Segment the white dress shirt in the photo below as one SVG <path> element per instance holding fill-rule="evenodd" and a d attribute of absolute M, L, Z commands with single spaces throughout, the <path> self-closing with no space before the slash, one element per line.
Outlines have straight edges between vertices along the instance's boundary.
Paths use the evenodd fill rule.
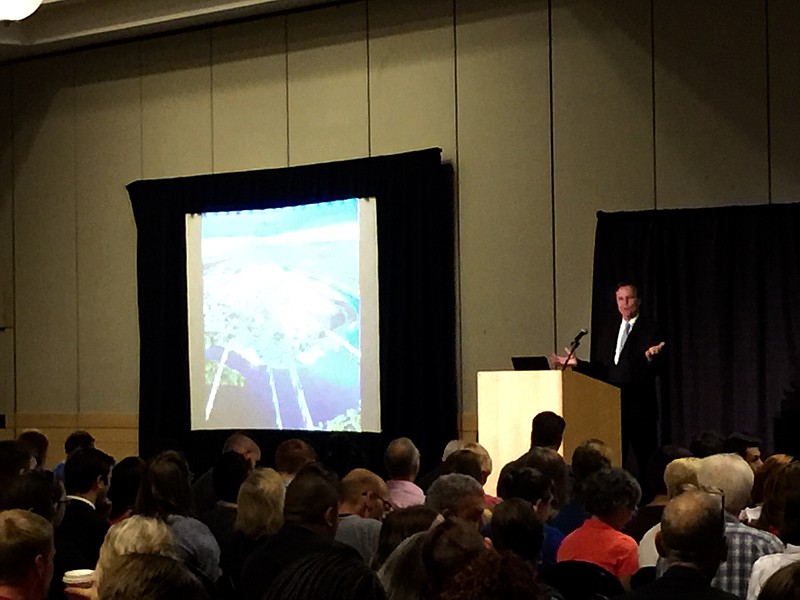
<path fill-rule="evenodd" d="M 619 328 L 616 349 L 614 359 L 614 363 L 618 364 L 620 355 L 622 350 L 624 346 L 624 341 L 627 341 L 627 339 L 623 340 L 626 324 L 629 323 L 630 325 L 630 329 L 627 336 L 629 336 L 638 318 L 638 315 L 628 321 L 622 320 Z"/>

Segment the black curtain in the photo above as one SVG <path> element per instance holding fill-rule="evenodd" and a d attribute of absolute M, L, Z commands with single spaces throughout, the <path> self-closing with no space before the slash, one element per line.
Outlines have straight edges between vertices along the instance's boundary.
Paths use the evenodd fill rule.
<path fill-rule="evenodd" d="M 228 431 L 190 432 L 190 420 L 185 229 L 185 214 L 291 206 L 358 197 L 376 197 L 379 263 L 381 434 L 356 434 L 358 444 L 365 450 L 370 466 L 378 470 L 386 443 L 394 437 L 407 436 L 416 442 L 424 458 L 434 459 L 448 440 L 457 436 L 457 418 L 455 324 L 455 213 L 451 168 L 441 164 L 441 150 L 431 149 L 404 154 L 288 168 L 133 182 L 128 187 L 137 228 L 138 288 L 140 335 L 140 392 L 139 437 L 143 456 L 173 444 L 185 449 L 195 469 L 207 467 L 218 454 Z M 271 464 L 274 447 L 288 437 L 304 437 L 319 449 L 326 443 L 327 433 L 252 432 L 262 446 L 264 464 Z"/>
<path fill-rule="evenodd" d="M 665 331 L 666 367 L 660 381 L 661 425 L 662 441 L 686 444 L 700 431 L 710 428 L 721 432 L 748 431 L 760 436 L 767 448 L 772 447 L 776 418 L 782 408 L 789 412 L 796 401 L 800 343 L 800 204 L 610 213 L 598 213 L 595 247 L 592 310 L 592 328 L 618 327 L 619 319 L 614 300 L 615 283 L 625 280 L 638 283 L 643 311 L 656 319 Z"/>

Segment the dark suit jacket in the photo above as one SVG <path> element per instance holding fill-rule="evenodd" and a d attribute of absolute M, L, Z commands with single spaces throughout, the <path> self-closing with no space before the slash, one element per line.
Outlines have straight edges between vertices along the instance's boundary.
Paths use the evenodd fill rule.
<path fill-rule="evenodd" d="M 619 600 L 673 600 L 677 598 L 684 600 L 735 600 L 739 597 L 716 588 L 711 587 L 710 580 L 696 570 L 689 567 L 676 566 L 671 568 L 659 579 L 638 589 L 618 597 Z"/>
<path fill-rule="evenodd" d="M 109 527 L 108 521 L 89 505 L 83 502 L 71 499 L 67 504 L 63 520 L 58 529 L 57 536 L 61 539 L 72 544 L 86 560 L 85 568 L 94 569 L 98 559 L 99 551 Z"/>
<path fill-rule="evenodd" d="M 579 361 L 578 371 L 607 382 L 620 388 L 623 413 L 633 416 L 655 420 L 657 416 L 655 378 L 664 356 L 659 355 L 650 363 L 645 356 L 645 351 L 650 347 L 664 341 L 657 324 L 640 313 L 621 352 L 618 364 L 614 364 L 614 358 L 620 321 L 616 320 L 605 329 L 600 331 L 592 346 L 592 362 Z"/>

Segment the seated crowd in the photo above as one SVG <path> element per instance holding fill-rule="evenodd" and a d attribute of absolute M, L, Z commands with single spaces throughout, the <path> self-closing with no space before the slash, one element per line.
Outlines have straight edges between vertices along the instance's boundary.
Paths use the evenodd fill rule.
<path fill-rule="evenodd" d="M 567 423 L 555 413 L 541 413 L 533 419 L 531 445 L 519 458 L 500 468 L 495 497 L 483 489 L 493 469 L 491 457 L 479 443 L 455 440 L 448 444 L 436 468 L 420 477 L 420 453 L 411 438 L 390 441 L 383 457 L 385 478 L 365 468 L 364 452 L 340 438 L 319 453 L 306 441 L 294 438 L 279 445 L 269 468 L 262 467 L 259 444 L 240 431 L 228 437 L 213 467 L 193 481 L 185 456 L 172 449 L 148 458 L 128 457 L 118 462 L 96 447 L 90 432 L 75 431 L 65 443 L 66 459 L 51 472 L 45 469 L 49 441 L 41 432 L 27 431 L 14 441 L 0 442 L 0 600 L 268 599 L 471 599 L 694 598 L 751 600 L 800 597 L 800 463 L 781 453 L 762 460 L 758 440 L 745 434 L 700 433 L 688 449 L 666 445 L 653 455 L 640 479 L 613 465 L 611 449 L 600 439 L 588 439 L 573 450 L 569 466 L 558 452 Z"/>

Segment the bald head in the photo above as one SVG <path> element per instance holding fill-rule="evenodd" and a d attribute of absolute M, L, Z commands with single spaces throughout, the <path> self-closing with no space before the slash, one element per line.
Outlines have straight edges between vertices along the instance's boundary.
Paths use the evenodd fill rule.
<path fill-rule="evenodd" d="M 683 493 L 669 502 L 663 513 L 658 541 L 665 556 L 670 564 L 680 563 L 696 565 L 709 577 L 713 577 L 720 563 L 724 559 L 725 541 L 725 526 L 722 496 L 698 490 L 691 490 Z"/>
<path fill-rule="evenodd" d="M 366 518 L 382 519 L 386 509 L 385 501 L 388 496 L 388 489 L 383 479 L 367 469 L 358 468 L 349 472 L 343 479 L 340 487 L 341 498 L 339 508 L 339 513 L 357 514 Z"/>
<path fill-rule="evenodd" d="M 228 437 L 223 447 L 223 453 L 231 451 L 235 452 L 243 456 L 250 464 L 251 468 L 255 468 L 261 457 L 261 451 L 259 446 L 253 439 L 241 432 L 237 432 Z"/>
<path fill-rule="evenodd" d="M 384 463 L 388 474 L 391 479 L 414 481 L 418 474 L 420 466 L 420 455 L 419 451 L 411 440 L 405 437 L 394 439 L 388 446 L 384 455 Z"/>

